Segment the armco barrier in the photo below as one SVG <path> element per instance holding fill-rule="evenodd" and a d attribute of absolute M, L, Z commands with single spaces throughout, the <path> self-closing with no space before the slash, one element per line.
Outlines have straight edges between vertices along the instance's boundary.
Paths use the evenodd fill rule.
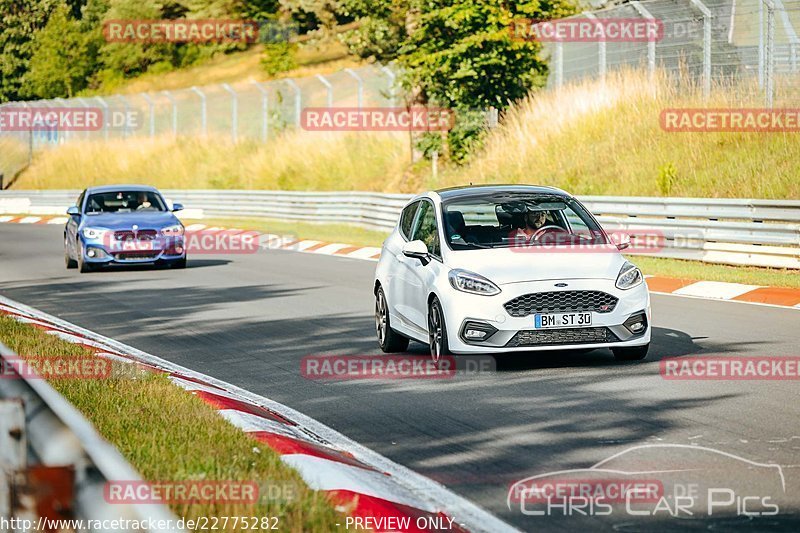
<path fill-rule="evenodd" d="M 580 198 L 607 229 L 629 229 L 637 235 L 652 233 L 666 238 L 664 248 L 651 255 L 726 264 L 800 269 L 800 200 L 773 200 L 586 196 Z M 215 217 L 254 217 L 354 224 L 380 230 L 389 230 L 395 225 L 399 212 L 412 195 L 362 192 L 311 192 L 236 190 L 164 190 L 165 197 L 181 202 L 186 207 L 185 218 Z M 80 191 L 49 190 L 45 191 L 0 191 L 0 213 L 44 215 L 64 214 L 67 207 L 73 204 Z"/>
<path fill-rule="evenodd" d="M 107 480 L 142 480 L 138 474 L 112 445 L 103 439 L 83 416 L 44 380 L 7 376 L 0 380 L 0 517 L 31 521 L 35 525 L 42 516 L 36 510 L 49 509 L 57 514 L 45 518 L 86 520 L 111 526 L 92 531 L 116 531 L 111 525 L 116 520 L 125 520 L 138 524 L 173 524 L 173 529 L 140 529 L 128 531 L 182 531 L 174 528 L 178 521 L 165 506 L 154 504 L 110 504 L 104 500 L 104 488 Z M 16 354 L 0 343 L 0 365 L 9 369 Z M 47 468 L 47 475 L 42 475 L 43 468 Z M 58 511 L 66 511 L 63 518 Z"/>

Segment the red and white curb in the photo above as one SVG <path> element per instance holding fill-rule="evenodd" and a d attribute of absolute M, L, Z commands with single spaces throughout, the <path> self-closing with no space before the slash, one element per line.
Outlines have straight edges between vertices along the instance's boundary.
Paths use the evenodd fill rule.
<path fill-rule="evenodd" d="M 685 280 L 655 276 L 646 276 L 646 281 L 651 292 L 656 293 L 686 297 L 708 299 L 800 309 L 800 289 L 760 286 L 726 282 Z"/>
<path fill-rule="evenodd" d="M 297 470 L 308 486 L 314 490 L 325 491 L 339 509 L 354 517 L 369 518 L 374 531 L 397 531 L 512 532 L 517 530 L 499 519 L 432 480 L 410 470 L 353 441 L 335 430 L 289 407 L 235 386 L 175 364 L 70 323 L 0 295 L 0 313 L 42 329 L 67 341 L 82 345 L 99 356 L 140 365 L 154 371 L 166 373 L 175 384 L 197 396 L 217 410 L 230 423 L 279 453 L 283 462 Z M 391 523 L 390 529 L 380 526 Z"/>
<path fill-rule="evenodd" d="M 645 276 L 649 289 L 653 293 L 687 297 L 784 307 L 800 309 L 800 289 L 772 287 L 723 282 L 686 280 L 656 276 Z M 274 249 L 375 261 L 380 257 L 381 249 L 377 247 L 356 246 L 342 243 L 332 243 L 310 239 L 298 240 L 275 234 L 255 232 L 258 236 L 260 248 Z M 67 217 L 29 216 L 16 216 L 6 215 L 0 217 L 0 223 L 5 222 L 29 224 L 62 224 L 67 221 Z M 245 230 L 212 226 L 197 223 L 186 225 L 186 231 L 203 231 L 207 232 L 222 231 L 232 232 Z"/>

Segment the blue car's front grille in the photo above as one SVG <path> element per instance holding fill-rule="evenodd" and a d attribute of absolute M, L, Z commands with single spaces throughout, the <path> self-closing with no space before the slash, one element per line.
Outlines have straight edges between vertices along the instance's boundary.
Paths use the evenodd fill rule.
<path fill-rule="evenodd" d="M 158 234 L 156 230 L 139 230 L 135 232 L 131 230 L 114 231 L 114 239 L 118 241 L 127 241 L 131 240 L 146 241 L 154 240 Z"/>

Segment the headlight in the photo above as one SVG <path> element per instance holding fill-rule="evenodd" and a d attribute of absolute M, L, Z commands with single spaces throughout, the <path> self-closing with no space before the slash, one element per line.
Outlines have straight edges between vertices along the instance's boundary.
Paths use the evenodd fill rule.
<path fill-rule="evenodd" d="M 161 229 L 161 234 L 166 237 L 170 237 L 179 236 L 184 234 L 184 227 L 179 224 L 177 225 L 170 226 Z"/>
<path fill-rule="evenodd" d="M 104 234 L 107 230 L 104 228 L 95 228 L 87 227 L 82 230 L 84 238 L 91 239 L 97 239 L 102 238 Z"/>
<path fill-rule="evenodd" d="M 464 292 L 490 296 L 502 292 L 496 285 L 486 278 L 475 273 L 459 269 L 455 269 L 450 271 L 448 275 L 450 284 L 457 290 Z"/>
<path fill-rule="evenodd" d="M 626 261 L 623 265 L 618 275 L 616 282 L 616 287 L 624 290 L 632 288 L 643 282 L 643 276 L 640 270 L 636 266 L 631 263 Z"/>

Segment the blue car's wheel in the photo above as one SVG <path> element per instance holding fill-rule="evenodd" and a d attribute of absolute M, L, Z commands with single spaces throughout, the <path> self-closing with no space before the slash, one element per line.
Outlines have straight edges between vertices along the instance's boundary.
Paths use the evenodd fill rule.
<path fill-rule="evenodd" d="M 84 273 L 90 272 L 94 270 L 94 266 L 90 264 L 85 262 L 83 256 L 83 250 L 81 249 L 78 254 L 77 267 L 78 265 L 79 272 Z"/>
<path fill-rule="evenodd" d="M 67 269 L 73 269 L 77 267 L 77 262 L 69 256 L 67 239 L 65 236 L 64 249 L 65 265 Z"/>

